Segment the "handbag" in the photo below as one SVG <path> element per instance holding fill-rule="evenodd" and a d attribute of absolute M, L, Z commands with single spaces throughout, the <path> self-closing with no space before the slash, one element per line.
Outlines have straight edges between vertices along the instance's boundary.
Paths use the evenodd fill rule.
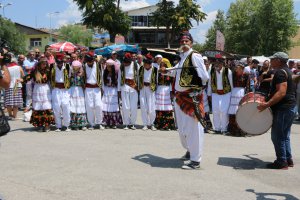
<path fill-rule="evenodd" d="M 3 110 L 1 104 L 0 105 L 0 137 L 6 135 L 10 130 L 10 126 Z"/>

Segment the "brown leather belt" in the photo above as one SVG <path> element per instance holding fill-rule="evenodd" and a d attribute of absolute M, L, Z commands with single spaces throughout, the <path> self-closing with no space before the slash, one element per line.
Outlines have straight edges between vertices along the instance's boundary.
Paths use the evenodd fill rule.
<path fill-rule="evenodd" d="M 65 89 L 64 83 L 55 83 L 55 88 L 64 89 Z"/>
<path fill-rule="evenodd" d="M 92 84 L 86 83 L 85 87 L 88 88 L 98 88 L 100 87 L 96 84 Z"/>
<path fill-rule="evenodd" d="M 148 82 L 144 82 L 144 86 L 147 87 L 151 86 L 150 85 L 150 83 Z"/>
<path fill-rule="evenodd" d="M 224 91 L 225 90 L 217 90 L 217 94 L 220 95 L 226 94 L 224 92 Z"/>

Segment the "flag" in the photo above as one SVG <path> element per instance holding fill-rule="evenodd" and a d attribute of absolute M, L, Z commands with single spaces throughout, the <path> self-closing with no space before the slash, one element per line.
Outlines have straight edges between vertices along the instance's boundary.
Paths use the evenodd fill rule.
<path fill-rule="evenodd" d="M 218 30 L 217 29 L 216 36 L 216 49 L 219 50 L 224 51 L 225 42 L 225 38 L 222 32 Z"/>

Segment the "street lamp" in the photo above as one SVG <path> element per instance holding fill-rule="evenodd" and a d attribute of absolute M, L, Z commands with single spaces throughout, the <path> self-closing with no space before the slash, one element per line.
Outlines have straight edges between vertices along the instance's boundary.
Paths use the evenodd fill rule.
<path fill-rule="evenodd" d="M 48 13 L 50 20 L 50 28 L 49 32 L 50 36 L 49 41 L 50 39 L 50 43 L 52 43 L 52 24 L 51 19 L 52 15 L 61 13 L 57 11 L 55 12 Z"/>
<path fill-rule="evenodd" d="M 5 7 L 12 5 L 14 5 L 12 3 L 2 4 L 0 2 L 0 8 L 4 9 L 3 10 L 3 18 L 5 18 Z"/>

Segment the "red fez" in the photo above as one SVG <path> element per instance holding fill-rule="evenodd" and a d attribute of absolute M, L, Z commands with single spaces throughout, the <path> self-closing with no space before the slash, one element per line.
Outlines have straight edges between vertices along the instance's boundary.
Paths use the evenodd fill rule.
<path fill-rule="evenodd" d="M 57 53 L 56 56 L 56 61 L 63 61 L 63 60 L 65 56 L 65 55 L 61 53 Z"/>
<path fill-rule="evenodd" d="M 86 62 L 90 62 L 94 60 L 94 53 L 92 52 L 88 52 L 85 56 L 85 60 Z"/>
<path fill-rule="evenodd" d="M 153 62 L 153 56 L 149 53 L 145 55 L 145 57 L 144 62 L 149 64 Z"/>
<path fill-rule="evenodd" d="M 132 61 L 132 57 L 131 53 L 125 53 L 123 61 L 127 63 L 130 63 Z"/>

